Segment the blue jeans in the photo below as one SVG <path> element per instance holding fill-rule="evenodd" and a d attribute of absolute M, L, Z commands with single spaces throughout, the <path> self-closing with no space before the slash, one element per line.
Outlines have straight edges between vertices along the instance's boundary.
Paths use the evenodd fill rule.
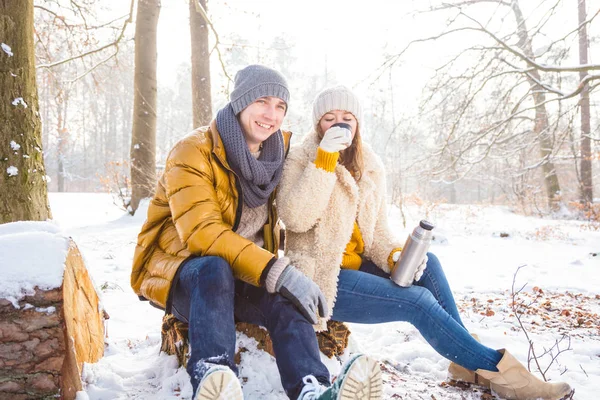
<path fill-rule="evenodd" d="M 270 334 L 282 383 L 287 395 L 293 399 L 297 398 L 303 386 L 302 378 L 308 375 L 313 375 L 324 385 L 329 385 L 329 372 L 321 361 L 317 339 L 312 325 L 289 300 L 278 294 L 270 294 L 263 288 L 259 288 L 235 279 L 229 264 L 221 257 L 196 257 L 186 260 L 180 268 L 178 277 L 173 283 L 171 294 L 172 313 L 180 320 L 189 324 L 188 336 L 191 352 L 187 367 L 195 395 L 199 384 L 207 369 L 213 364 L 227 365 L 237 374 L 237 368 L 234 362 L 236 335 L 235 322 L 246 322 L 264 326 Z"/>
<path fill-rule="evenodd" d="M 440 355 L 471 370 L 482 369 L 497 371 L 496 367 L 502 356 L 497 350 L 483 346 L 472 337 L 462 323 L 448 283 L 439 261 L 435 255 L 428 253 L 428 264 L 421 279 L 408 288 L 400 287 L 390 280 L 388 274 L 378 268 L 371 261 L 364 261 L 359 270 L 342 269 L 339 276 L 337 297 L 332 316 L 333 320 L 355 323 L 373 324 L 396 321 L 404 321 L 413 324 L 425 339 Z"/>

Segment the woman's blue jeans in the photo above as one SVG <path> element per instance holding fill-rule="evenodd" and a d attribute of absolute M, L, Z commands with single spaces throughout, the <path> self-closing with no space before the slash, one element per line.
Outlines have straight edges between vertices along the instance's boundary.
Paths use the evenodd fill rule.
<path fill-rule="evenodd" d="M 189 324 L 188 337 L 191 349 L 187 367 L 195 395 L 200 382 L 210 366 L 216 364 L 229 366 L 237 374 L 237 368 L 234 362 L 236 335 L 235 322 L 246 322 L 264 326 L 270 335 L 282 384 L 288 396 L 292 399 L 297 398 L 303 386 L 302 378 L 308 375 L 313 375 L 324 385 L 329 386 L 329 372 L 320 359 L 318 344 L 313 326 L 288 299 L 278 294 L 270 294 L 265 289 L 250 285 L 234 278 L 229 264 L 222 257 L 192 257 L 183 263 L 171 290 L 172 313 L 180 320 Z"/>
<path fill-rule="evenodd" d="M 388 274 L 378 268 L 371 261 L 365 261 L 359 270 L 342 269 L 339 276 L 337 297 L 331 319 L 345 322 L 369 324 L 398 321 L 408 322 L 415 326 L 428 343 L 442 356 L 471 370 L 481 369 L 497 371 L 496 367 L 502 356 L 497 350 L 483 346 L 472 337 L 462 323 L 448 283 L 439 261 L 435 255 L 428 253 L 428 264 L 421 279 L 408 288 L 400 287 L 390 280 Z"/>

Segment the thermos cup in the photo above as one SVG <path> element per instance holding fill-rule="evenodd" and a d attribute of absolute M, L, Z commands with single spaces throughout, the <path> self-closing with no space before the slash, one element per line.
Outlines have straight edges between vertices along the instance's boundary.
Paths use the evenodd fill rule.
<path fill-rule="evenodd" d="M 421 220 L 419 224 L 408 237 L 400 256 L 393 269 L 391 275 L 391 279 L 398 285 L 404 287 L 410 287 L 413 282 L 415 273 L 419 265 L 425 256 L 431 243 L 433 224 L 425 220 Z"/>

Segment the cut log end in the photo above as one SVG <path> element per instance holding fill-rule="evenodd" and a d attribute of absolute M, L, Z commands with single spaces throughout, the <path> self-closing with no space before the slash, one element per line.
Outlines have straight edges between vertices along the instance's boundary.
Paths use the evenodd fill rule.
<path fill-rule="evenodd" d="M 99 307 L 99 300 L 80 253 L 75 244 L 71 240 L 66 260 L 62 286 L 51 290 L 36 289 L 34 294 L 21 300 L 17 309 L 4 299 L 0 299 L 0 398 L 20 399 L 53 397 L 59 394 L 62 399 L 75 399 L 77 391 L 82 390 L 81 375 L 83 362 L 94 363 L 102 357 L 104 349 L 104 327 L 102 311 Z"/>

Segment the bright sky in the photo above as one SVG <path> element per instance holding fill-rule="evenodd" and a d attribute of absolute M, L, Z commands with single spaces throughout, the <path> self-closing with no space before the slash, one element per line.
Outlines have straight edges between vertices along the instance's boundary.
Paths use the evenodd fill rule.
<path fill-rule="evenodd" d="M 250 41 L 256 49 L 253 62 L 262 62 L 274 37 L 282 36 L 294 46 L 292 50 L 295 58 L 294 68 L 300 71 L 309 71 L 324 75 L 334 73 L 340 82 L 352 85 L 364 79 L 383 62 L 382 53 L 391 42 L 394 49 L 407 42 L 411 32 L 419 31 L 411 17 L 404 15 L 410 11 L 410 2 L 405 0 L 403 7 L 385 0 L 373 0 L 369 4 L 353 1 L 333 0 L 325 1 L 313 0 L 284 2 L 271 0 L 248 1 L 244 0 L 231 0 L 226 3 L 211 1 L 208 5 L 212 20 L 223 42 L 228 45 L 227 35 L 234 33 Z M 169 80 L 176 65 L 188 61 L 190 52 L 187 0 L 171 0 L 162 3 L 159 27 L 159 79 L 165 82 Z M 216 57 L 212 56 L 214 68 L 220 68 L 216 63 Z M 228 71 L 231 75 L 236 71 Z"/>
<path fill-rule="evenodd" d="M 428 7 L 430 2 L 411 0 L 398 1 L 372 0 L 367 3 L 353 0 L 314 0 L 292 1 L 270 0 L 230 0 L 226 2 L 209 0 L 208 12 L 222 42 L 221 51 L 225 52 L 232 34 L 246 39 L 251 46 L 247 50 L 251 62 L 266 63 L 265 59 L 273 50 L 269 48 L 275 37 L 282 36 L 292 48 L 294 71 L 304 72 L 328 78 L 328 85 L 342 83 L 353 87 L 361 97 L 366 97 L 367 89 L 388 54 L 396 54 L 412 40 L 435 35 L 444 30 L 447 16 L 440 13 L 419 14 L 416 10 Z M 421 92 L 434 67 L 439 67 L 463 42 L 481 39 L 472 33 L 453 36 L 435 43 L 419 43 L 404 55 L 393 75 L 395 105 L 409 113 L 418 103 Z M 159 87 L 173 85 L 179 65 L 190 63 L 190 47 L 188 0 L 163 0 L 161 7 L 158 31 L 158 71 Z M 557 14 L 552 17 L 553 25 L 546 26 L 547 36 L 539 35 L 534 44 L 538 49 L 548 44 L 543 42 L 557 38 L 560 33 L 576 28 L 577 0 L 539 1 L 522 0 L 520 4 L 531 29 L 533 20 L 539 20 L 550 4 L 558 4 Z M 467 12 L 486 23 L 486 19 L 482 14 L 498 7 L 498 14 L 507 16 L 502 21 L 496 16 L 493 28 L 501 24 L 514 30 L 514 18 L 509 8 L 486 3 L 480 6 L 469 7 Z M 215 52 L 211 57 L 212 84 L 214 88 L 226 84 L 222 80 L 217 56 Z M 600 8 L 600 0 L 587 0 L 588 16 L 592 16 Z M 114 8 L 127 13 L 129 1 L 113 0 Z M 594 54 L 598 52 L 598 43 L 592 42 L 589 62 L 594 62 Z M 567 46 L 577 49 L 577 36 L 573 34 Z M 389 76 L 386 71 L 382 79 L 384 91 Z M 590 31 L 591 35 L 598 34 L 597 21 Z M 229 75 L 234 76 L 236 67 L 227 66 Z M 298 89 L 302 82 L 290 82 Z M 211 31 L 210 39 L 214 44 L 214 36 Z"/>
<path fill-rule="evenodd" d="M 304 71 L 314 71 L 320 74 L 335 74 L 340 82 L 353 85 L 364 80 L 383 63 L 385 52 L 393 54 L 403 48 L 409 41 L 438 33 L 443 29 L 446 17 L 441 14 L 419 14 L 414 11 L 428 6 L 424 1 L 406 0 L 402 1 L 374 0 L 367 2 L 351 0 L 314 0 L 292 1 L 270 0 L 230 0 L 226 2 L 211 0 L 208 5 L 210 16 L 223 42 L 227 43 L 227 36 L 234 33 L 247 39 L 257 48 L 254 62 L 261 62 L 273 38 L 280 35 L 295 45 L 293 52 L 298 69 Z M 159 79 L 167 82 L 176 65 L 189 60 L 188 0 L 170 0 L 162 2 L 159 30 Z M 415 95 L 422 85 L 426 74 L 422 67 L 439 66 L 442 57 L 454 46 L 452 40 L 435 47 L 421 44 L 408 54 L 402 65 L 402 75 L 410 78 L 402 81 L 404 86 L 414 86 Z M 568 21 L 558 31 L 575 26 L 577 15 L 576 0 L 564 0 L 558 3 L 564 10 L 559 11 L 558 15 Z M 538 13 L 549 6 L 534 8 L 537 2 L 520 1 L 526 17 Z M 590 16 L 598 10 L 599 0 L 588 0 L 587 5 Z M 509 16 L 504 23 L 513 27 L 514 20 L 509 9 L 500 11 Z M 485 4 L 482 8 L 470 7 L 468 13 L 476 16 L 483 8 L 496 7 Z M 457 35 L 453 40 L 457 43 L 463 40 Z"/>

